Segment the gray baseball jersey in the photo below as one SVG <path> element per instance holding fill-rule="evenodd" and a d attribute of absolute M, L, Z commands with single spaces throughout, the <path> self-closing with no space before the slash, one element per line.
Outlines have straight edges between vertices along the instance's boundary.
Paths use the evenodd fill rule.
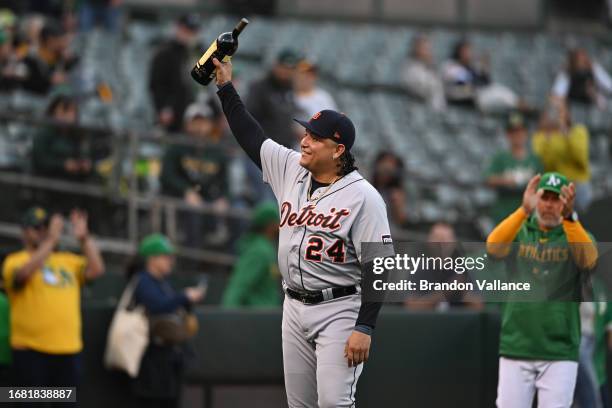
<path fill-rule="evenodd" d="M 367 180 L 355 170 L 328 187 L 322 187 L 313 192 L 309 202 L 308 196 L 311 180 L 310 172 L 299 165 L 300 153 L 286 148 L 267 138 L 260 151 L 264 181 L 270 185 L 279 203 L 280 221 L 279 251 L 278 256 L 279 268 L 286 285 L 295 291 L 320 290 L 332 287 L 357 285 L 361 280 L 361 263 L 371 261 L 361 255 L 361 242 L 379 242 L 386 245 L 377 246 L 377 253 L 366 254 L 367 258 L 378 256 L 393 256 L 393 250 L 385 203 L 380 195 Z"/>

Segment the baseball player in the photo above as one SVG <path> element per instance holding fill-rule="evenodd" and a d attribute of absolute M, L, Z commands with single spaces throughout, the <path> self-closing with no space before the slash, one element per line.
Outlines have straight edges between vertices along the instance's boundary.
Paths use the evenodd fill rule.
<path fill-rule="evenodd" d="M 573 210 L 575 187 L 561 173 L 546 173 L 542 176 L 537 175 L 530 180 L 524 193 L 522 205 L 494 229 L 487 239 L 487 251 L 492 257 L 508 259 L 514 267 L 512 271 L 519 279 L 531 281 L 552 293 L 561 290 L 572 292 L 580 289 L 581 275 L 593 270 L 597 261 L 598 251 L 593 238 L 582 226 Z M 538 392 L 538 408 L 569 408 L 572 403 L 577 373 L 580 341 L 580 326 L 579 303 L 570 301 L 545 301 L 539 302 L 511 302 L 504 304 L 500 342 L 499 376 L 497 402 L 498 408 L 531 408 L 535 392 Z M 511 242 L 517 243 L 517 249 L 510 246 Z"/>
<path fill-rule="evenodd" d="M 309 408 L 355 407 L 356 384 L 369 354 L 371 338 L 381 304 L 361 301 L 362 267 L 377 257 L 394 255 L 385 205 L 380 195 L 357 171 L 350 150 L 355 140 L 355 128 L 348 117 L 331 109 L 315 113 L 308 122 L 295 119 L 306 131 L 301 143 L 301 154 L 266 138 L 261 127 L 245 108 L 231 81 L 231 63 L 220 63 L 216 60 L 218 94 L 231 129 L 238 142 L 263 173 L 263 180 L 271 186 L 279 204 L 280 222 L 278 262 L 286 295 L 283 307 L 282 336 L 285 384 L 289 406 Z M 380 242 L 373 254 L 362 254 L 361 242 Z"/>

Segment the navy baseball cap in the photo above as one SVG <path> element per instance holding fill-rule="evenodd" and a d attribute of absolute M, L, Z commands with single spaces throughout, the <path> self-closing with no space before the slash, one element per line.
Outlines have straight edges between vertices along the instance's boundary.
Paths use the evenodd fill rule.
<path fill-rule="evenodd" d="M 339 144 L 343 144 L 347 150 L 351 149 L 355 140 L 355 128 L 351 120 L 343 113 L 337 112 L 333 110 L 323 110 L 313 115 L 308 122 L 293 118 L 294 120 L 316 136 L 330 139 Z"/>
<path fill-rule="evenodd" d="M 26 211 L 23 215 L 21 220 L 21 224 L 23 228 L 37 228 L 47 226 L 49 219 L 48 212 L 44 208 L 36 206 L 28 209 Z"/>

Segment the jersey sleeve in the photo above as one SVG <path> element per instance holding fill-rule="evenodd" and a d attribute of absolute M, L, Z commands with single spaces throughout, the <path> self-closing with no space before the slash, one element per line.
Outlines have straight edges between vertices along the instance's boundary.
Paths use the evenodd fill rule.
<path fill-rule="evenodd" d="M 301 172 L 302 168 L 299 163 L 300 158 L 300 154 L 277 143 L 271 139 L 266 139 L 261 148 L 260 152 L 262 167 L 263 181 L 270 185 L 277 199 L 282 197 L 286 183 L 295 181 Z"/>
<path fill-rule="evenodd" d="M 387 214 L 386 206 L 381 196 L 375 191 L 368 191 L 363 198 L 363 203 L 355 219 L 351 229 L 351 237 L 354 244 L 358 260 L 362 265 L 371 261 L 375 258 L 393 256 L 394 251 Z M 378 245 L 369 246 L 367 253 L 362 253 L 362 243 L 375 243 Z"/>

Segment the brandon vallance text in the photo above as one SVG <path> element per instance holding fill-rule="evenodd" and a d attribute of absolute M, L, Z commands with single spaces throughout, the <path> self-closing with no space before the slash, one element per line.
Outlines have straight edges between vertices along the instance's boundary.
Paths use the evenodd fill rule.
<path fill-rule="evenodd" d="M 422 278 L 418 283 L 414 281 L 402 280 L 398 282 L 384 282 L 381 280 L 375 280 L 373 284 L 374 290 L 379 291 L 470 291 L 474 291 L 475 287 L 473 282 L 459 282 L 455 281 L 449 282 L 430 282 Z M 530 282 L 506 282 L 498 280 L 486 280 L 476 280 L 476 286 L 479 291 L 530 291 L 531 287 Z"/>
<path fill-rule="evenodd" d="M 377 275 L 390 270 L 409 271 L 412 276 L 418 271 L 439 270 L 451 271 L 460 274 L 471 270 L 482 271 L 485 267 L 485 257 L 429 257 L 422 254 L 416 258 L 405 254 L 398 254 L 394 257 L 377 257 L 373 259 L 373 273 Z M 529 282 L 507 282 L 499 280 L 476 279 L 476 285 L 472 282 L 455 281 L 437 282 L 431 282 L 426 279 L 415 281 L 403 279 L 395 282 L 385 282 L 381 279 L 373 281 L 373 289 L 379 291 L 472 291 L 476 288 L 480 291 L 531 291 L 531 286 Z"/>

